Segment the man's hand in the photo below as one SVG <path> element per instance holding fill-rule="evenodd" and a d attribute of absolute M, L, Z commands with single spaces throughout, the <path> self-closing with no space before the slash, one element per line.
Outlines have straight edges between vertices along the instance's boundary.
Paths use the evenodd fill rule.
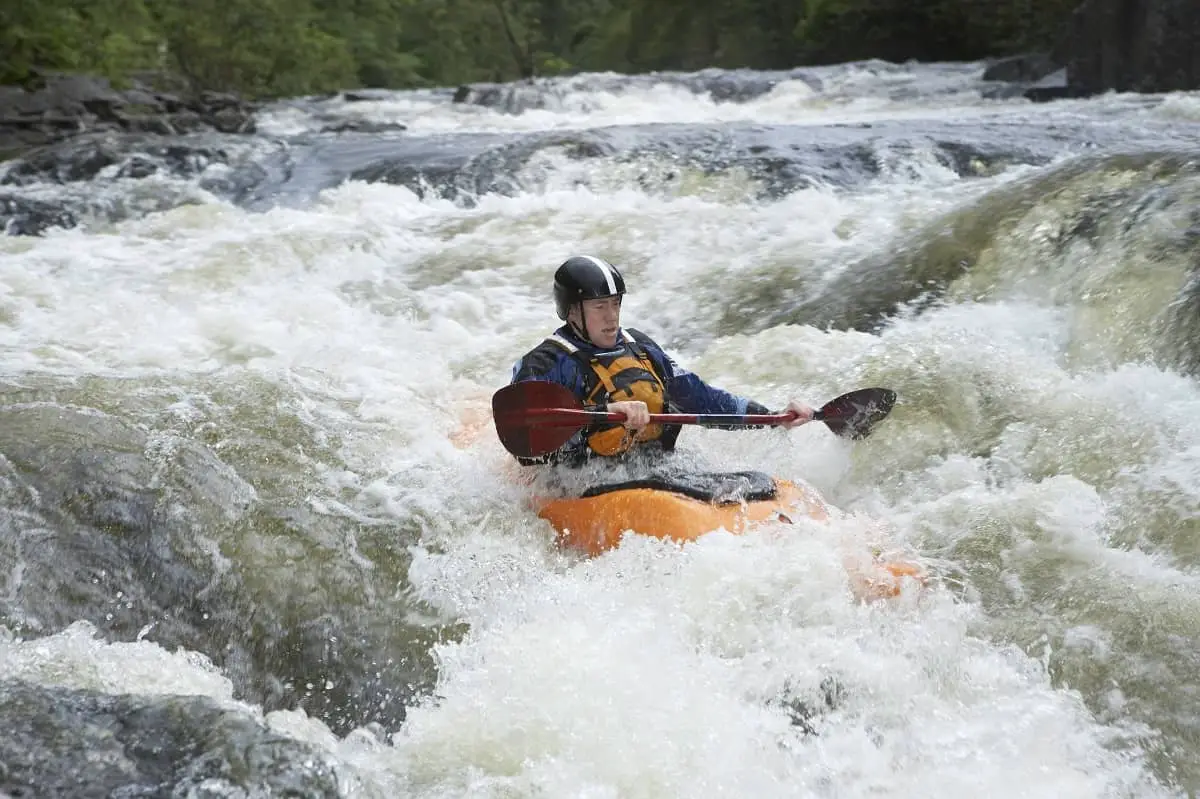
<path fill-rule="evenodd" d="M 785 429 L 790 429 L 807 423 L 811 421 L 815 412 L 813 408 L 796 400 L 792 400 L 783 412 L 793 414 L 793 418 L 789 420 L 781 422 L 779 426 Z"/>
<path fill-rule="evenodd" d="M 641 401 L 622 401 L 607 404 L 607 411 L 611 413 L 620 413 L 625 415 L 624 427 L 636 432 L 641 430 L 649 424 L 649 411 L 647 405 Z"/>

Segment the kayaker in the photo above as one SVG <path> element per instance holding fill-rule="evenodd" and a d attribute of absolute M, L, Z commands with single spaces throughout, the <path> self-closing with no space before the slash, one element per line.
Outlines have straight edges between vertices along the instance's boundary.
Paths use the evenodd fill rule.
<path fill-rule="evenodd" d="M 681 366 L 652 339 L 640 331 L 620 326 L 621 300 L 627 289 L 619 270 L 603 258 L 577 254 L 560 265 L 554 276 L 554 294 L 557 316 L 566 323 L 518 361 L 513 370 L 512 382 L 543 380 L 558 383 L 571 390 L 587 409 L 621 413 L 627 418 L 623 425 L 616 424 L 585 428 L 552 455 L 535 459 L 517 458 L 524 465 L 551 462 L 577 466 L 594 457 L 619 457 L 635 451 L 641 453 L 672 451 L 682 426 L 649 424 L 650 413 L 727 414 L 761 414 L 772 413 L 762 404 L 709 385 Z M 785 409 L 796 417 L 778 426 L 792 428 L 812 420 L 813 408 L 793 399 Z"/>

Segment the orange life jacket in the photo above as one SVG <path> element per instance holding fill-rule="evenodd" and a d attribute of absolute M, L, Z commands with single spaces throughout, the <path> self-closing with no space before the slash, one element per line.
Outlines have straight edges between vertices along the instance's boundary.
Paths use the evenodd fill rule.
<path fill-rule="evenodd" d="M 641 344 L 622 328 L 618 340 L 625 346 L 613 353 L 586 354 L 568 340 L 555 333 L 545 340 L 557 345 L 586 364 L 596 375 L 598 383 L 584 400 L 586 405 L 601 405 L 622 401 L 643 401 L 651 414 L 663 413 L 667 407 L 666 388 Z M 634 445 L 661 438 L 665 431 L 661 424 L 649 424 L 635 435 L 621 424 L 602 426 L 587 434 L 586 441 L 590 449 L 597 454 L 605 456 L 619 455 L 630 450 Z"/>

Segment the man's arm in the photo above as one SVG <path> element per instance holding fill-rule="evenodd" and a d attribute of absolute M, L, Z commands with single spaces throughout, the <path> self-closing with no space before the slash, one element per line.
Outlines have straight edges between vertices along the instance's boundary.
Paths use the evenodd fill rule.
<path fill-rule="evenodd" d="M 511 383 L 522 382 L 532 380 L 541 380 L 553 382 L 565 385 L 561 367 L 555 354 L 543 347 L 539 347 L 528 353 L 515 363 L 513 368 Z"/>

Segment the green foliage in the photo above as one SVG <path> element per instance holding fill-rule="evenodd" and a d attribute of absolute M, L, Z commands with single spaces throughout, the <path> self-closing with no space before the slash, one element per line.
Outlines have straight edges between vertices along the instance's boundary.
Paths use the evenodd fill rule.
<path fill-rule="evenodd" d="M 0 4 L 0 52 L 6 56 L 0 63 L 0 83 L 20 83 L 29 78 L 33 69 L 39 67 L 66 70 L 87 70 L 115 77 L 137 70 L 154 68 L 157 58 L 157 43 L 152 24 L 141 0 L 97 0 L 87 3 L 76 0 L 8 0 Z"/>
<path fill-rule="evenodd" d="M 419 79 L 417 72 L 418 58 L 402 46 L 401 31 L 404 26 L 403 15 L 411 4 L 408 0 L 314 0 L 315 17 L 322 30 L 344 42 L 346 52 L 353 62 L 353 69 L 358 85 L 371 88 L 410 85 Z"/>
<path fill-rule="evenodd" d="M 779 69 L 805 64 L 874 58 L 894 60 L 962 60 L 1053 47 L 1077 0 L 5 0 L 0 6 L 0 82 L 23 82 L 37 69 L 95 72 L 115 79 L 154 69 L 183 76 L 196 88 L 231 90 L 254 96 L 293 95 L 347 88 L 445 85 L 587 71 L 693 70 L 710 66 Z"/>
<path fill-rule="evenodd" d="M 1069 15 L 1078 4 L 1078 0 L 807 0 L 804 15 L 794 28 L 801 58 L 814 62 L 834 62 L 876 58 L 892 60 L 964 60 L 1036 50 L 1050 51 L 1058 43 Z"/>
<path fill-rule="evenodd" d="M 346 41 L 317 26 L 317 11 L 310 6 L 287 0 L 189 0 L 185 3 L 151 1 L 157 5 L 159 27 L 171 64 L 195 86 L 219 90 L 240 91 L 253 95 L 294 94 L 332 90 L 356 83 L 355 66 Z"/>

